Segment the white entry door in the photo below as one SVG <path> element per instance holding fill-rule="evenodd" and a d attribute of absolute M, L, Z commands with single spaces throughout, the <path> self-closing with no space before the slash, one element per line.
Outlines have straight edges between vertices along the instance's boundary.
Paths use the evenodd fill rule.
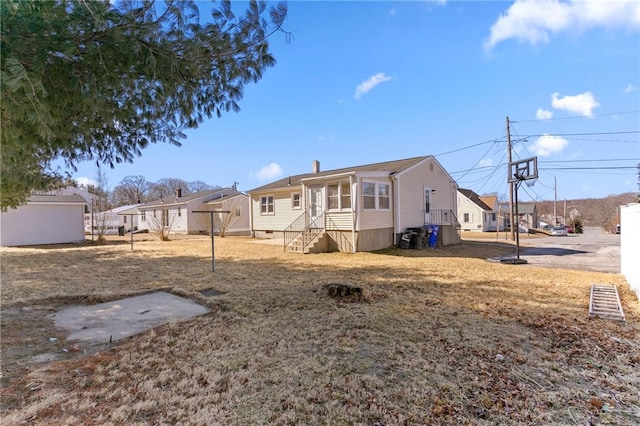
<path fill-rule="evenodd" d="M 426 187 L 424 187 L 424 218 L 425 224 L 430 224 L 431 222 L 431 189 Z"/>
<path fill-rule="evenodd" d="M 323 187 L 309 187 L 310 212 L 311 220 L 313 221 L 318 218 L 322 216 L 323 212 Z"/>

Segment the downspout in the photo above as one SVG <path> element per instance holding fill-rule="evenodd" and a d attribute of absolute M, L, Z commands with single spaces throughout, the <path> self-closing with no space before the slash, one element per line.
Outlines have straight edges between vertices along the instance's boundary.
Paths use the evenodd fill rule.
<path fill-rule="evenodd" d="M 352 241 L 352 253 L 356 253 L 356 236 L 355 232 L 356 220 L 356 207 L 357 205 L 356 200 L 357 192 L 354 187 L 354 182 L 355 176 L 353 175 L 349 175 L 350 190 L 352 194 L 351 201 L 352 221 L 351 225 Z"/>
<path fill-rule="evenodd" d="M 393 183 L 392 187 L 394 191 L 393 198 L 393 209 L 392 213 L 393 229 L 393 245 L 394 247 L 398 245 L 397 237 L 398 231 L 397 216 L 397 206 L 399 202 L 399 186 L 398 182 L 395 177 L 396 176 L 391 175 L 390 177 Z"/>
<path fill-rule="evenodd" d="M 249 197 L 250 201 L 250 212 L 249 218 L 250 222 L 250 227 L 251 237 L 254 238 L 255 238 L 255 232 L 253 226 L 253 197 L 251 196 Z"/>

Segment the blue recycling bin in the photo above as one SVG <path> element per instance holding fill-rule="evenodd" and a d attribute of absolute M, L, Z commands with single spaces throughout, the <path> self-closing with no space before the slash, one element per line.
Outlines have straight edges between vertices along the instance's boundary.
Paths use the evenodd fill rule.
<path fill-rule="evenodd" d="M 438 229 L 439 231 L 439 226 L 435 225 L 430 225 L 429 228 L 429 247 L 431 248 L 436 248 Z"/>

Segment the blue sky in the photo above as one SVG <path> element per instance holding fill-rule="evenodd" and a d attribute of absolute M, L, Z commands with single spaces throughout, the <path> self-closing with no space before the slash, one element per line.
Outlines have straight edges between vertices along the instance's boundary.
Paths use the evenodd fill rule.
<path fill-rule="evenodd" d="M 640 1 L 613 1 L 537 1 L 503 2 L 424 1 L 290 2 L 285 28 L 294 34 L 291 40 L 278 33 L 270 41 L 277 62 L 258 83 L 246 87 L 240 113 L 229 113 L 206 122 L 188 134 L 181 147 L 160 144 L 149 147 L 132 163 L 104 169 L 113 189 L 126 175 L 143 175 L 149 182 L 171 177 L 229 187 L 239 181 L 239 190 L 249 190 L 285 176 L 311 172 L 313 159 L 319 161 L 323 170 L 433 154 L 461 187 L 483 194 L 496 193 L 507 198 L 506 116 L 510 117 L 514 160 L 538 156 L 539 178 L 533 188 L 523 186 L 518 196 L 523 200 L 553 200 L 555 184 L 559 201 L 638 191 L 638 170 L 632 167 L 640 162 Z M 74 178 L 92 178 L 96 173 L 95 162 L 81 163 Z"/>

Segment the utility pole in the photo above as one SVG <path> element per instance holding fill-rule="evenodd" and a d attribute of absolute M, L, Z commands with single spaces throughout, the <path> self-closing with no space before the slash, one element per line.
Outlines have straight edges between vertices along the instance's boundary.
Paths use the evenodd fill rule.
<path fill-rule="evenodd" d="M 513 207 L 513 183 L 510 178 L 512 157 L 512 151 L 510 131 L 510 123 L 508 115 L 506 118 L 507 150 L 508 158 L 508 170 L 509 190 L 509 215 L 510 231 L 511 241 L 515 240 L 514 226 Z"/>
<path fill-rule="evenodd" d="M 557 187 L 556 178 L 554 175 L 554 222 L 553 227 L 557 226 Z"/>

